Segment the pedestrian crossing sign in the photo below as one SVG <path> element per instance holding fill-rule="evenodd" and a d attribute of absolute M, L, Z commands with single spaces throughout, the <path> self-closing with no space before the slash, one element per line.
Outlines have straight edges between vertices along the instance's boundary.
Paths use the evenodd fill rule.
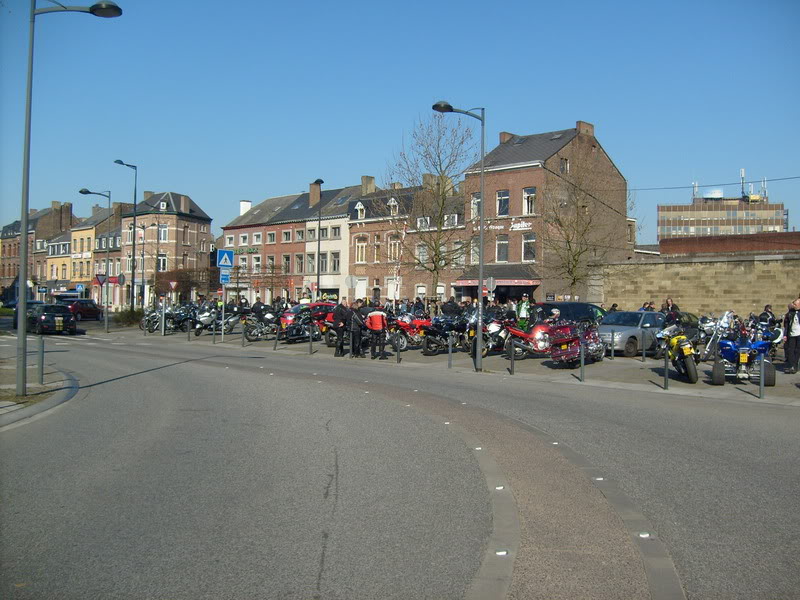
<path fill-rule="evenodd" d="M 217 250 L 217 267 L 224 269 L 229 269 L 233 267 L 233 250 Z"/>

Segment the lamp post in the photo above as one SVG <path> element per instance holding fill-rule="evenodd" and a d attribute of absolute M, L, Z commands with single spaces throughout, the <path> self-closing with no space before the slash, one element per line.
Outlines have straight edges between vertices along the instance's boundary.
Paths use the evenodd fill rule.
<path fill-rule="evenodd" d="M 28 262 L 28 221 L 29 199 L 31 118 L 34 48 L 35 17 L 41 14 L 56 12 L 82 12 L 105 18 L 119 17 L 123 10 L 112 1 L 100 1 L 89 7 L 65 6 L 53 1 L 58 6 L 36 9 L 36 0 L 31 0 L 29 22 L 29 42 L 24 131 L 20 232 L 21 240 L 19 257 L 20 265 L 18 276 L 18 288 L 23 290 L 18 301 L 18 326 L 16 380 L 16 395 L 21 396 L 27 395 L 27 380 L 26 376 L 27 362 L 27 296 Z"/>
<path fill-rule="evenodd" d="M 144 309 L 145 303 L 145 242 L 146 230 L 151 227 L 158 227 L 154 222 L 149 225 L 139 225 L 138 229 L 142 230 L 141 253 L 141 269 L 140 271 L 141 275 L 142 297 L 142 306 Z M 154 271 L 154 285 L 155 283 L 155 269 Z M 136 234 L 134 229 L 134 238 Z M 135 279 L 135 272 L 134 274 L 134 281 Z"/>
<path fill-rule="evenodd" d="M 479 254 L 478 295 L 479 293 L 477 328 L 476 333 L 476 347 L 475 368 L 478 372 L 482 371 L 483 329 L 483 307 L 484 295 L 483 291 L 484 277 L 484 215 L 485 167 L 484 163 L 485 157 L 485 108 L 481 107 L 465 110 L 455 108 L 449 103 L 445 101 L 439 101 L 432 106 L 433 110 L 442 113 L 459 113 L 475 118 L 481 122 L 481 152 L 480 185 L 479 226 Z M 481 113 L 470 112 L 475 110 Z"/>
<path fill-rule="evenodd" d="M 108 320 L 109 300 L 108 288 L 109 280 L 109 267 L 111 220 L 112 216 L 111 207 L 111 191 L 99 192 L 93 192 L 85 188 L 83 188 L 78 192 L 83 195 L 98 195 L 108 198 L 107 236 L 106 243 L 105 276 L 105 280 L 101 285 L 101 294 L 105 290 L 104 317 L 105 333 L 109 332 Z"/>
<path fill-rule="evenodd" d="M 130 303 L 132 313 L 135 309 L 136 286 L 135 284 L 136 262 L 136 238 L 135 234 L 137 223 L 137 196 L 138 174 L 138 169 L 136 165 L 128 164 L 117 158 L 114 163 L 130 168 L 134 170 L 133 214 L 133 229 L 134 235 L 132 236 L 131 269 L 132 280 L 131 284 Z"/>
<path fill-rule="evenodd" d="M 321 186 L 325 182 L 321 179 L 317 179 L 314 183 L 315 185 L 320 186 L 320 197 L 318 201 L 317 246 L 316 261 L 316 289 L 315 300 L 319 303 L 320 293 L 320 263 L 321 241 L 321 213 L 322 207 Z"/>

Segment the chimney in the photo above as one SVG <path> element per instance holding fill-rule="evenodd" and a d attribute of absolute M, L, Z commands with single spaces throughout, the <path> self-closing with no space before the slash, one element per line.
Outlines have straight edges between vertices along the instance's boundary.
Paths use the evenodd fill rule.
<path fill-rule="evenodd" d="M 189 197 L 184 195 L 179 195 L 179 212 L 189 214 L 190 210 L 190 206 Z"/>
<path fill-rule="evenodd" d="M 60 207 L 60 231 L 66 231 L 72 228 L 72 224 L 73 219 L 72 214 L 72 203 L 66 202 Z"/>
<path fill-rule="evenodd" d="M 29 208 L 29 217 L 30 217 L 36 214 L 38 211 L 37 209 Z"/>
<path fill-rule="evenodd" d="M 576 121 L 576 129 L 579 134 L 586 134 L 594 137 L 594 128 L 593 124 L 587 122 L 581 121 Z"/>
<path fill-rule="evenodd" d="M 59 208 L 60 207 L 60 203 L 57 201 L 52 201 L 51 204 L 51 208 L 55 210 Z"/>
<path fill-rule="evenodd" d="M 144 191 L 143 194 L 143 201 L 147 201 L 152 197 L 154 193 L 151 191 Z"/>
<path fill-rule="evenodd" d="M 361 176 L 361 194 L 366 195 L 372 193 L 376 191 L 375 180 L 374 176 Z"/>
<path fill-rule="evenodd" d="M 393 182 L 389 184 L 389 188 L 395 190 L 399 190 L 403 188 L 403 184 L 399 182 Z"/>
<path fill-rule="evenodd" d="M 321 191 L 321 184 L 315 183 L 311 183 L 309 189 L 309 207 L 313 207 L 317 205 L 320 201 Z"/>
<path fill-rule="evenodd" d="M 513 138 L 514 134 L 507 132 L 500 132 L 499 137 L 500 143 L 502 144 L 507 142 Z"/>
<path fill-rule="evenodd" d="M 245 214 L 251 209 L 252 203 L 251 201 L 247 200 L 240 200 L 240 216 Z"/>
<path fill-rule="evenodd" d="M 452 194 L 454 187 L 451 179 L 443 175 L 441 176 L 425 173 L 427 174 L 423 174 L 423 188 L 429 190 L 436 192 L 437 194 L 442 192 L 447 195 Z"/>
<path fill-rule="evenodd" d="M 434 174 L 426 173 L 423 176 L 423 181 L 422 185 L 424 189 L 430 190 L 434 190 L 436 186 L 436 177 Z"/>
<path fill-rule="evenodd" d="M 96 216 L 99 212 L 103 210 L 102 206 L 98 204 L 96 204 L 92 206 L 92 216 Z"/>

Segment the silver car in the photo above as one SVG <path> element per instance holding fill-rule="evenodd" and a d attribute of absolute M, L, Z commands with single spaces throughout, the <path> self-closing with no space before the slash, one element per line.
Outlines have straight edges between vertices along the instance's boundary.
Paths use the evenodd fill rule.
<path fill-rule="evenodd" d="M 631 311 L 619 311 L 606 314 L 599 328 L 599 336 L 608 348 L 612 348 L 611 331 L 614 335 L 613 347 L 614 351 L 621 351 L 628 357 L 634 356 L 641 352 L 643 346 L 646 350 L 653 350 L 657 347 L 655 334 L 664 327 L 665 315 L 659 312 Z"/>

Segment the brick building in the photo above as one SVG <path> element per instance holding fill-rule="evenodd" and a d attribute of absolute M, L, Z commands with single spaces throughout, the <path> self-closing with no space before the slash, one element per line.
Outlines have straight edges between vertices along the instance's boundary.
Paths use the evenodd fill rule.
<path fill-rule="evenodd" d="M 679 237 L 663 239 L 659 241 L 659 249 L 662 256 L 692 255 L 699 254 L 725 254 L 729 255 L 752 254 L 761 254 L 766 255 L 790 252 L 800 252 L 800 232 L 773 232 L 769 233 L 744 234 L 734 236 L 728 235 L 711 236 Z"/>

